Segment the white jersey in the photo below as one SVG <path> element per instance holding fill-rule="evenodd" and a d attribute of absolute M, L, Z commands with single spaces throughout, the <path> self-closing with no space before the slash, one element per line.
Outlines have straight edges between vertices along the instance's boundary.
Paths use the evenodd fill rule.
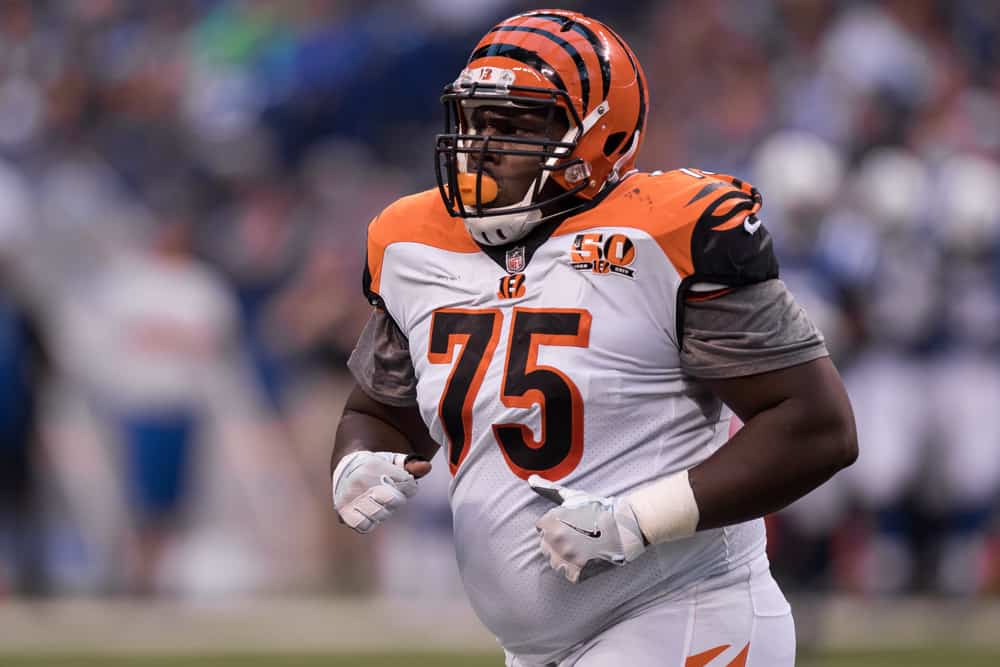
<path fill-rule="evenodd" d="M 97 289 L 99 314 L 103 328 L 94 358 L 101 361 L 94 371 L 102 392 L 120 408 L 151 409 L 199 407 L 205 401 L 215 373 L 219 372 L 219 360 L 228 359 L 227 349 L 236 328 L 236 306 L 220 278 L 197 260 L 185 258 L 172 259 L 148 253 L 124 258 L 109 268 Z"/>
<path fill-rule="evenodd" d="M 525 479 L 533 473 L 597 495 L 617 496 L 703 461 L 728 439 L 730 410 L 681 368 L 677 300 L 693 280 L 737 284 L 773 260 L 769 242 L 759 244 L 749 187 L 736 180 L 683 170 L 660 175 L 634 174 L 596 205 L 563 220 L 547 236 L 497 251 L 476 246 L 459 219 L 448 217 L 435 190 L 398 200 L 369 226 L 366 289 L 371 299 L 386 309 L 409 342 L 420 411 L 434 439 L 444 446 L 453 476 L 450 492 L 458 564 L 469 599 L 480 618 L 510 652 L 544 662 L 650 602 L 679 594 L 694 581 L 728 572 L 761 556 L 766 545 L 762 520 L 701 532 L 690 538 L 651 547 L 637 561 L 574 585 L 552 570 L 540 551 L 534 522 L 553 505 L 531 491 Z M 728 280 L 715 258 L 743 251 L 740 244 L 755 248 L 740 265 L 751 273 Z M 714 244 L 724 248 L 721 255 L 701 251 Z"/>

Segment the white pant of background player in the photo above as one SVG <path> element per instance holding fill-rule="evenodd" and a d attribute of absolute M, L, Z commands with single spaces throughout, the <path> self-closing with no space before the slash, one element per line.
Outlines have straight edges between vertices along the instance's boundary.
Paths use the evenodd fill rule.
<path fill-rule="evenodd" d="M 795 631 L 790 607 L 770 573 L 766 557 L 762 556 L 751 564 L 738 567 L 723 575 L 703 580 L 672 596 L 658 601 L 605 629 L 589 640 L 569 650 L 563 659 L 543 665 L 507 654 L 506 667 L 706 667 L 792 667 L 795 660 Z"/>
<path fill-rule="evenodd" d="M 909 359 L 897 355 L 872 353 L 861 359 L 844 375 L 856 414 L 861 454 L 857 463 L 839 480 L 870 509 L 881 510 L 894 507 L 910 494 L 915 494 L 925 507 L 944 517 L 991 506 L 1000 486 L 1000 421 L 995 414 L 1000 403 L 1000 366 L 995 356 L 967 350 L 925 359 Z M 977 568 L 963 552 L 976 547 L 989 524 L 970 534 L 943 536 L 936 585 L 940 590 L 956 593 L 972 593 L 982 585 Z M 865 575 L 869 589 L 888 593 L 906 585 L 910 566 L 902 554 L 888 555 L 880 566 L 877 561 Z"/>

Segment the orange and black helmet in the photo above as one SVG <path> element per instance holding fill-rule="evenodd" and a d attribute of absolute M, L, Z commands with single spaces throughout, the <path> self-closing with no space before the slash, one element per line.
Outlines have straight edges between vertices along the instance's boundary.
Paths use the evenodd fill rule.
<path fill-rule="evenodd" d="M 638 59 L 621 37 L 603 23 L 575 12 L 563 10 L 534 10 L 506 19 L 491 29 L 477 44 L 460 76 L 445 88 L 442 99 L 445 109 L 445 134 L 438 135 L 436 145 L 437 175 L 441 194 L 451 215 L 469 218 L 535 210 L 571 195 L 590 200 L 633 168 L 644 133 L 648 103 L 646 80 Z M 465 167 L 468 154 L 487 151 L 524 155 L 538 155 L 542 163 L 540 176 L 535 182 L 531 197 L 518 208 L 504 208 L 495 213 L 484 206 L 482 173 L 477 174 L 470 189 Z M 468 120 L 469 107 L 490 104 L 548 110 L 551 123 L 554 113 L 564 115 L 570 129 L 561 139 L 541 138 L 533 141 L 514 137 L 476 135 Z M 541 200 L 542 188 L 549 178 L 561 187 L 557 193 Z"/>

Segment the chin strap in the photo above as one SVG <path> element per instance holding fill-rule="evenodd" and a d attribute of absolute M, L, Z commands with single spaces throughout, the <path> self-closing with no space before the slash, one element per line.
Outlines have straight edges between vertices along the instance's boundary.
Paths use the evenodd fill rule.
<path fill-rule="evenodd" d="M 525 236 L 544 219 L 539 209 L 522 212 L 484 217 L 467 217 L 463 219 L 467 229 L 474 239 L 490 246 L 502 245 L 519 240 Z"/>

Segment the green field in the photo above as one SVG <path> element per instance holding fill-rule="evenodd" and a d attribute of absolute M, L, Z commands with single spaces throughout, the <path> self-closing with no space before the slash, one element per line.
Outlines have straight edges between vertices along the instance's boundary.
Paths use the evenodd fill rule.
<path fill-rule="evenodd" d="M 114 657 L 95 655 L 31 656 L 0 655 L 0 665 L 7 667 L 260 667 L 268 666 L 283 667 L 499 667 L 503 664 L 500 655 L 472 655 L 415 653 L 384 654 L 305 656 L 300 655 L 214 656 L 209 657 L 159 656 Z M 942 647 L 937 649 L 894 651 L 859 651 L 807 656 L 801 657 L 797 662 L 798 667 L 889 667 L 893 666 L 918 667 L 997 667 L 1000 663 L 1000 652 L 974 651 Z"/>
<path fill-rule="evenodd" d="M 936 649 L 888 651 L 846 651 L 827 654 L 801 657 L 797 662 L 798 667 L 982 667 L 997 667 L 1000 663 L 1000 652 L 938 648 Z"/>

